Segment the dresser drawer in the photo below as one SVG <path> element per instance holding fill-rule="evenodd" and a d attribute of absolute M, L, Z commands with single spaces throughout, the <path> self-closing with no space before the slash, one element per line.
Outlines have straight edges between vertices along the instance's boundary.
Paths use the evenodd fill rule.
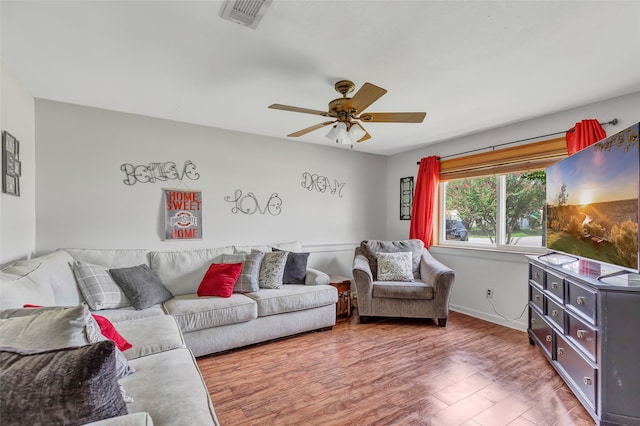
<path fill-rule="evenodd" d="M 598 335 L 597 330 L 592 327 L 569 312 L 566 312 L 567 322 L 567 330 L 566 335 L 570 337 L 572 341 L 582 348 L 585 352 L 589 354 L 592 361 L 597 362 L 596 355 L 597 341 Z"/>
<path fill-rule="evenodd" d="M 535 336 L 550 359 L 552 358 L 553 350 L 553 340 L 554 334 L 551 327 L 535 309 L 529 307 L 530 315 L 530 322 L 529 326 L 530 330 Z"/>
<path fill-rule="evenodd" d="M 564 279 L 550 272 L 546 272 L 546 280 L 545 278 L 546 285 L 545 289 L 555 297 L 562 303 L 564 302 Z"/>
<path fill-rule="evenodd" d="M 596 312 L 596 293 L 588 289 L 567 280 L 567 287 L 568 287 L 566 304 L 574 310 L 582 315 L 593 324 L 597 324 Z"/>
<path fill-rule="evenodd" d="M 557 303 L 551 298 L 545 297 L 546 301 L 545 317 L 549 320 L 553 322 L 564 334 L 565 328 L 564 311 L 563 306 Z"/>
<path fill-rule="evenodd" d="M 565 340 L 557 334 L 556 339 L 557 344 L 556 349 L 556 360 L 569 377 L 573 385 L 584 397 L 591 408 L 595 411 L 595 406 L 597 383 L 597 370 L 584 358 Z"/>
<path fill-rule="evenodd" d="M 529 264 L 530 268 L 529 275 L 529 279 L 534 282 L 540 286 L 540 288 L 544 288 L 544 270 L 541 268 L 535 265 L 531 264 Z"/>
<path fill-rule="evenodd" d="M 538 308 L 540 313 L 544 313 L 543 293 L 536 286 L 532 285 L 529 286 L 530 292 L 530 299 L 529 299 L 532 303 L 536 307 Z"/>

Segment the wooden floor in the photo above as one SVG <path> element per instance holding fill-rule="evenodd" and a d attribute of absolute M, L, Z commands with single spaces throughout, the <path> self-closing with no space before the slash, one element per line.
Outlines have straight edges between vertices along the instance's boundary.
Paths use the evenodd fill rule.
<path fill-rule="evenodd" d="M 593 421 L 536 347 L 530 346 L 525 333 L 452 312 L 444 329 L 427 320 L 380 319 L 360 325 L 356 311 L 351 318 L 339 319 L 332 331 L 309 333 L 216 355 L 199 358 L 198 363 L 208 387 L 218 418 L 223 426 L 242 425 L 543 425 L 594 425 Z"/>

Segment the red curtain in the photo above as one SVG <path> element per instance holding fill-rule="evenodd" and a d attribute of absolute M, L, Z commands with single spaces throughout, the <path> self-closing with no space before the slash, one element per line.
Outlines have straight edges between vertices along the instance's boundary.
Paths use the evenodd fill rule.
<path fill-rule="evenodd" d="M 568 155 L 571 155 L 593 144 L 606 137 L 606 133 L 598 121 L 594 119 L 587 119 L 575 124 L 575 126 L 566 133 L 566 142 Z"/>
<path fill-rule="evenodd" d="M 410 232 L 409 237 L 412 239 L 419 239 L 423 241 L 426 248 L 430 247 L 432 241 L 433 223 L 433 215 L 437 204 L 435 198 L 439 182 L 440 168 L 439 157 L 433 156 L 429 156 L 421 159 L 415 188 L 410 226 Z"/>

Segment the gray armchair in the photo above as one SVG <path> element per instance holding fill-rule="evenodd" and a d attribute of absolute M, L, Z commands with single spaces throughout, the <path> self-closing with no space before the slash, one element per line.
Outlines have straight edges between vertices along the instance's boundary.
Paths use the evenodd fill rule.
<path fill-rule="evenodd" d="M 361 242 L 360 247 L 356 248 L 353 263 L 353 276 L 357 291 L 358 311 L 361 323 L 367 322 L 369 318 L 374 316 L 389 317 L 432 318 L 442 327 L 446 326 L 451 289 L 455 278 L 455 272 L 438 261 L 425 249 L 422 241 L 418 240 L 387 241 L 370 240 Z M 377 281 L 377 254 L 380 253 L 411 252 L 413 281 Z"/>

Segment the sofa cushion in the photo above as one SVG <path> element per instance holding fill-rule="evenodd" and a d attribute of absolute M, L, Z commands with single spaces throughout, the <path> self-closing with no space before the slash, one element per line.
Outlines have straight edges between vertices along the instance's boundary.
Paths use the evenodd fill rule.
<path fill-rule="evenodd" d="M 2 406 L 2 423 L 7 425 L 14 424 L 80 424 L 127 414 L 127 407 L 118 385 L 115 367 L 115 347 L 112 341 L 104 341 L 98 343 L 76 348 L 40 351 L 33 351 L 3 348 L 0 352 L 0 369 L 2 377 L 0 384 L 0 406 Z"/>
<path fill-rule="evenodd" d="M 297 240 L 296 241 L 284 242 L 278 243 L 273 245 L 273 248 L 276 248 L 285 251 L 298 252 L 302 252 L 302 246 L 301 241 Z"/>
<path fill-rule="evenodd" d="M 113 269 L 109 270 L 113 278 L 122 289 L 134 308 L 140 310 L 148 308 L 156 304 L 161 303 L 173 297 L 171 293 L 163 284 L 155 273 L 145 263 L 137 266 L 124 268 Z"/>
<path fill-rule="evenodd" d="M 412 252 L 406 252 L 386 253 L 378 252 L 376 255 L 378 268 L 377 271 L 378 280 L 383 281 L 413 281 L 414 279 L 412 271 Z"/>
<path fill-rule="evenodd" d="M 164 251 L 154 251 L 150 253 L 150 266 L 171 293 L 176 296 L 196 293 L 201 280 L 211 263 L 220 263 L 222 254 L 233 254 L 233 247 L 227 246 L 219 248 L 186 250 Z"/>
<path fill-rule="evenodd" d="M 109 272 L 105 267 L 88 263 L 81 261 L 74 261 L 72 264 L 72 269 L 84 299 L 91 309 L 95 310 L 119 308 L 131 305 L 131 304 L 120 286 L 114 281 Z"/>
<path fill-rule="evenodd" d="M 182 332 L 186 332 L 225 325 L 248 321 L 257 318 L 257 310 L 256 303 L 250 298 L 238 293 L 233 293 L 230 298 L 206 297 L 199 297 L 195 294 L 178 296 L 164 303 L 165 310 L 175 318 Z"/>
<path fill-rule="evenodd" d="M 241 263 L 223 263 L 219 264 L 215 263 L 210 265 L 198 288 L 197 294 L 199 297 L 208 296 L 214 296 L 228 298 L 232 294 L 237 280 L 244 265 Z"/>
<path fill-rule="evenodd" d="M 0 309 L 19 308 L 28 303 L 34 303 L 40 305 L 55 305 L 55 297 L 52 289 L 45 280 L 38 276 L 41 274 L 36 270 L 23 276 L 0 272 Z"/>
<path fill-rule="evenodd" d="M 276 289 L 282 286 L 285 266 L 288 252 L 279 251 L 281 252 L 270 252 L 265 254 L 260 267 L 259 280 L 259 284 L 260 288 Z"/>
<path fill-rule="evenodd" d="M 148 412 L 157 424 L 170 425 L 195 425 L 200 426 L 219 425 L 210 397 L 195 360 L 189 349 L 184 348 L 166 351 L 130 361 L 137 371 L 135 375 L 126 378 L 120 381 L 134 401 L 128 405 L 129 412 Z"/>
<path fill-rule="evenodd" d="M 308 258 L 311 253 L 302 253 L 287 251 L 287 258 L 283 278 L 283 284 L 304 284 L 307 271 Z M 274 247 L 273 251 L 284 251 Z"/>
<path fill-rule="evenodd" d="M 153 421 L 148 412 L 138 412 L 134 413 L 131 413 L 123 416 L 119 416 L 114 418 L 92 422 L 85 425 L 86 426 L 152 426 L 154 425 Z"/>
<path fill-rule="evenodd" d="M 93 249 L 71 248 L 65 248 L 64 251 L 70 254 L 76 260 L 102 266 L 109 269 L 113 268 L 128 267 L 135 266 L 141 264 L 149 264 L 149 255 L 150 251 L 147 249 Z"/>
<path fill-rule="evenodd" d="M 234 245 L 233 248 L 233 252 L 236 253 L 245 253 L 260 252 L 265 253 L 270 252 L 272 251 L 272 247 L 268 245 L 262 245 L 244 246 L 240 246 Z"/>
<path fill-rule="evenodd" d="M 112 322 L 115 323 L 137 319 L 161 316 L 166 316 L 166 313 L 163 308 L 162 304 L 157 304 L 143 310 L 137 310 L 131 306 L 119 309 L 101 310 L 99 314 L 107 318 Z"/>
<path fill-rule="evenodd" d="M 243 264 L 240 275 L 234 287 L 233 292 L 240 293 L 245 293 L 259 290 L 259 278 L 260 266 L 265 253 L 262 252 L 256 252 L 252 253 L 239 253 L 230 255 L 226 254 L 222 256 L 222 263 L 229 263 L 242 262 Z"/>
<path fill-rule="evenodd" d="M 247 293 L 246 296 L 254 300 L 257 304 L 258 316 L 261 317 L 289 312 L 297 311 L 335 304 L 338 300 L 337 291 L 335 287 L 328 285 L 316 285 L 312 286 L 293 284 L 284 286 L 278 289 L 267 289 L 254 293 Z"/>
<path fill-rule="evenodd" d="M 12 307 L 17 308 L 29 303 L 45 305 L 75 306 L 82 302 L 82 298 L 72 271 L 69 265 L 74 260 L 66 251 L 57 251 L 28 260 L 17 261 L 3 269 L 4 279 L 19 276 L 28 276 L 33 283 L 28 295 L 22 293 L 21 288 L 14 285 L 5 286 L 4 281 L 1 290 L 0 305 L 4 308 Z M 42 297 L 38 298 L 31 297 L 36 289 L 43 290 Z M 50 293 L 53 293 L 53 301 L 50 300 Z"/>
<path fill-rule="evenodd" d="M 373 284 L 372 297 L 385 298 L 412 299 L 425 299 L 429 300 L 434 298 L 434 287 L 421 281 L 417 280 L 412 282 L 375 281 Z"/>
<path fill-rule="evenodd" d="M 133 347 L 124 353 L 127 359 L 131 360 L 161 352 L 178 348 L 185 348 L 184 340 L 176 321 L 171 315 L 164 315 L 159 317 L 152 317 L 120 322 L 116 324 L 119 332 L 130 342 L 132 343 Z"/>
<path fill-rule="evenodd" d="M 425 244 L 420 240 L 414 238 L 409 240 L 390 241 L 382 240 L 366 240 L 361 242 L 360 248 L 369 261 L 370 266 L 374 281 L 377 280 L 377 260 L 376 253 L 381 252 L 389 253 L 398 252 L 412 252 L 412 272 L 415 279 L 420 278 L 420 262 Z"/>

